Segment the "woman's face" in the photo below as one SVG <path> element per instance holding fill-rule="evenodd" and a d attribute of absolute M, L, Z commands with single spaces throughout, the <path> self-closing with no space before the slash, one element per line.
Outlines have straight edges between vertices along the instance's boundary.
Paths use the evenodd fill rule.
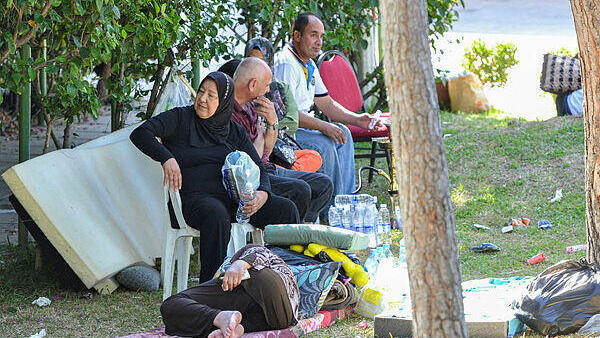
<path fill-rule="evenodd" d="M 248 57 L 256 57 L 262 59 L 260 60 L 265 60 L 265 58 L 262 52 L 258 49 L 254 48 L 255 49 L 250 50 L 248 54 L 249 54 Z"/>
<path fill-rule="evenodd" d="M 201 119 L 206 119 L 212 116 L 216 111 L 219 105 L 219 99 L 217 86 L 214 80 L 208 78 L 201 84 L 197 94 L 194 106 L 197 114 Z"/>

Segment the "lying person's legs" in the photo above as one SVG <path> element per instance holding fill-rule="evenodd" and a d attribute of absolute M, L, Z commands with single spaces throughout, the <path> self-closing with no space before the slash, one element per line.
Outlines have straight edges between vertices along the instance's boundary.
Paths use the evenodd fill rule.
<path fill-rule="evenodd" d="M 283 177 L 296 180 L 308 185 L 310 194 L 309 201 L 305 214 L 300 214 L 301 218 L 306 222 L 315 222 L 319 214 L 329 203 L 332 199 L 333 189 L 333 184 L 327 175 L 320 173 L 306 172 L 302 171 L 290 170 L 282 168 L 277 168 L 276 171 L 277 176 Z M 273 192 L 275 189 L 272 184 Z"/>
<path fill-rule="evenodd" d="M 228 243 L 229 243 L 231 227 L 231 210 L 236 208 L 227 197 L 219 198 L 214 196 L 202 195 L 187 195 L 183 197 L 183 211 L 184 217 L 188 225 L 196 229 L 200 230 L 201 235 L 200 240 L 200 253 L 201 269 L 199 277 L 200 283 L 210 280 L 226 256 Z"/>
<path fill-rule="evenodd" d="M 233 328 L 236 337 L 244 331 L 253 332 L 287 328 L 296 323 L 291 303 L 287 294 L 283 280 L 276 272 L 267 267 L 259 271 L 249 270 L 251 277 L 230 291 L 223 291 L 220 280 L 216 279 L 211 280 L 172 296 L 165 300 L 161 307 L 161 313 L 165 326 L 166 333 L 170 335 L 187 336 L 200 336 L 205 337 L 212 331 L 216 337 L 221 336 L 215 330 L 225 331 L 229 328 Z"/>
<path fill-rule="evenodd" d="M 257 311 L 261 313 L 260 308 L 242 287 L 237 287 L 230 291 L 223 291 L 219 280 L 214 279 L 174 295 L 165 300 L 160 309 L 165 326 L 165 332 L 170 335 L 185 336 L 197 336 L 206 337 L 215 330 L 219 329 L 223 331 L 233 328 L 236 337 L 240 336 L 245 330 L 243 313 L 250 311 Z M 266 328 L 266 321 L 263 321 L 262 325 Z"/>

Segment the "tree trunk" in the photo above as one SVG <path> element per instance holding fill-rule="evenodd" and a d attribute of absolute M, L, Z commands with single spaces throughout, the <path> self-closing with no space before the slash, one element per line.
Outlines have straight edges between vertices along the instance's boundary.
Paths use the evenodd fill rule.
<path fill-rule="evenodd" d="M 467 337 L 467 331 L 464 319 L 461 284 L 454 219 L 451 202 L 444 145 L 441 136 L 441 128 L 427 32 L 427 19 L 426 4 L 424 0 L 407 1 L 381 0 L 385 77 L 392 114 L 392 138 L 399 183 L 402 215 L 405 238 L 413 314 L 413 333 L 415 337 Z"/>
<path fill-rule="evenodd" d="M 600 98 L 597 94 L 600 90 L 600 50 L 600 0 L 570 0 L 578 40 L 580 60 L 582 65 L 582 75 L 584 98 L 585 135 L 585 178 L 586 200 L 586 226 L 588 246 L 588 261 L 600 264 Z"/>
<path fill-rule="evenodd" d="M 97 94 L 98 98 L 102 103 L 106 103 L 109 95 L 107 88 L 107 83 L 109 80 L 111 73 L 111 62 L 109 61 L 108 63 L 104 63 L 98 66 L 99 74 L 97 74 L 100 78 L 97 84 Z"/>
<path fill-rule="evenodd" d="M 71 130 L 72 122 L 69 122 L 66 118 L 65 121 L 65 125 L 64 129 L 62 149 L 69 149 L 70 147 L 70 142 Z"/>

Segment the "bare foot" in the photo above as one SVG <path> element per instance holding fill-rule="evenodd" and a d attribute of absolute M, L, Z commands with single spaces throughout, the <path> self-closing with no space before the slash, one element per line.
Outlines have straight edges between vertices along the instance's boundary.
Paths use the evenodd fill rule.
<path fill-rule="evenodd" d="M 242 317 L 241 313 L 238 311 L 222 311 L 218 313 L 213 322 L 214 325 L 219 328 L 222 334 L 226 338 L 236 338 L 240 337 L 243 333 L 244 329 L 240 324 Z"/>
<path fill-rule="evenodd" d="M 208 338 L 224 338 L 224 336 L 220 329 L 219 329 L 212 331 L 208 336 Z"/>

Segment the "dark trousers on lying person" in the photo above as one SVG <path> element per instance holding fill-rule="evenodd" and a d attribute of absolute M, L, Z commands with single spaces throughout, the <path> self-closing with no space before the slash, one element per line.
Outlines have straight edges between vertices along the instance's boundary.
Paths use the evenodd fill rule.
<path fill-rule="evenodd" d="M 217 328 L 212 324 L 219 311 L 239 311 L 242 315 L 241 324 L 247 332 L 252 332 L 282 329 L 292 326 L 296 323 L 291 304 L 282 279 L 277 273 L 269 268 L 265 268 L 259 271 L 249 269 L 251 278 L 244 281 L 231 291 L 223 291 L 220 280 L 213 279 L 202 284 L 172 296 L 165 300 L 161 307 L 162 318 L 165 324 L 165 330 L 168 335 L 205 337 Z"/>
<path fill-rule="evenodd" d="M 199 277 L 200 283 L 210 280 L 226 256 L 228 243 L 230 238 L 231 224 L 236 222 L 237 203 L 233 202 L 227 195 L 210 195 L 204 194 L 190 194 L 182 195 L 182 206 L 184 218 L 188 225 L 200 231 L 200 257 L 201 269 Z M 262 229 L 269 224 L 278 224 L 299 223 L 298 211 L 293 202 L 286 198 L 271 193 L 266 203 L 250 218 L 250 222 L 254 227 Z"/>
<path fill-rule="evenodd" d="M 315 222 L 319 214 L 328 204 L 332 198 L 333 190 L 333 184 L 327 175 L 321 173 L 307 172 L 286 169 L 277 167 L 275 170 L 270 170 L 269 177 L 272 192 L 277 195 L 290 199 L 294 202 L 298 210 L 300 218 L 300 222 Z"/>

